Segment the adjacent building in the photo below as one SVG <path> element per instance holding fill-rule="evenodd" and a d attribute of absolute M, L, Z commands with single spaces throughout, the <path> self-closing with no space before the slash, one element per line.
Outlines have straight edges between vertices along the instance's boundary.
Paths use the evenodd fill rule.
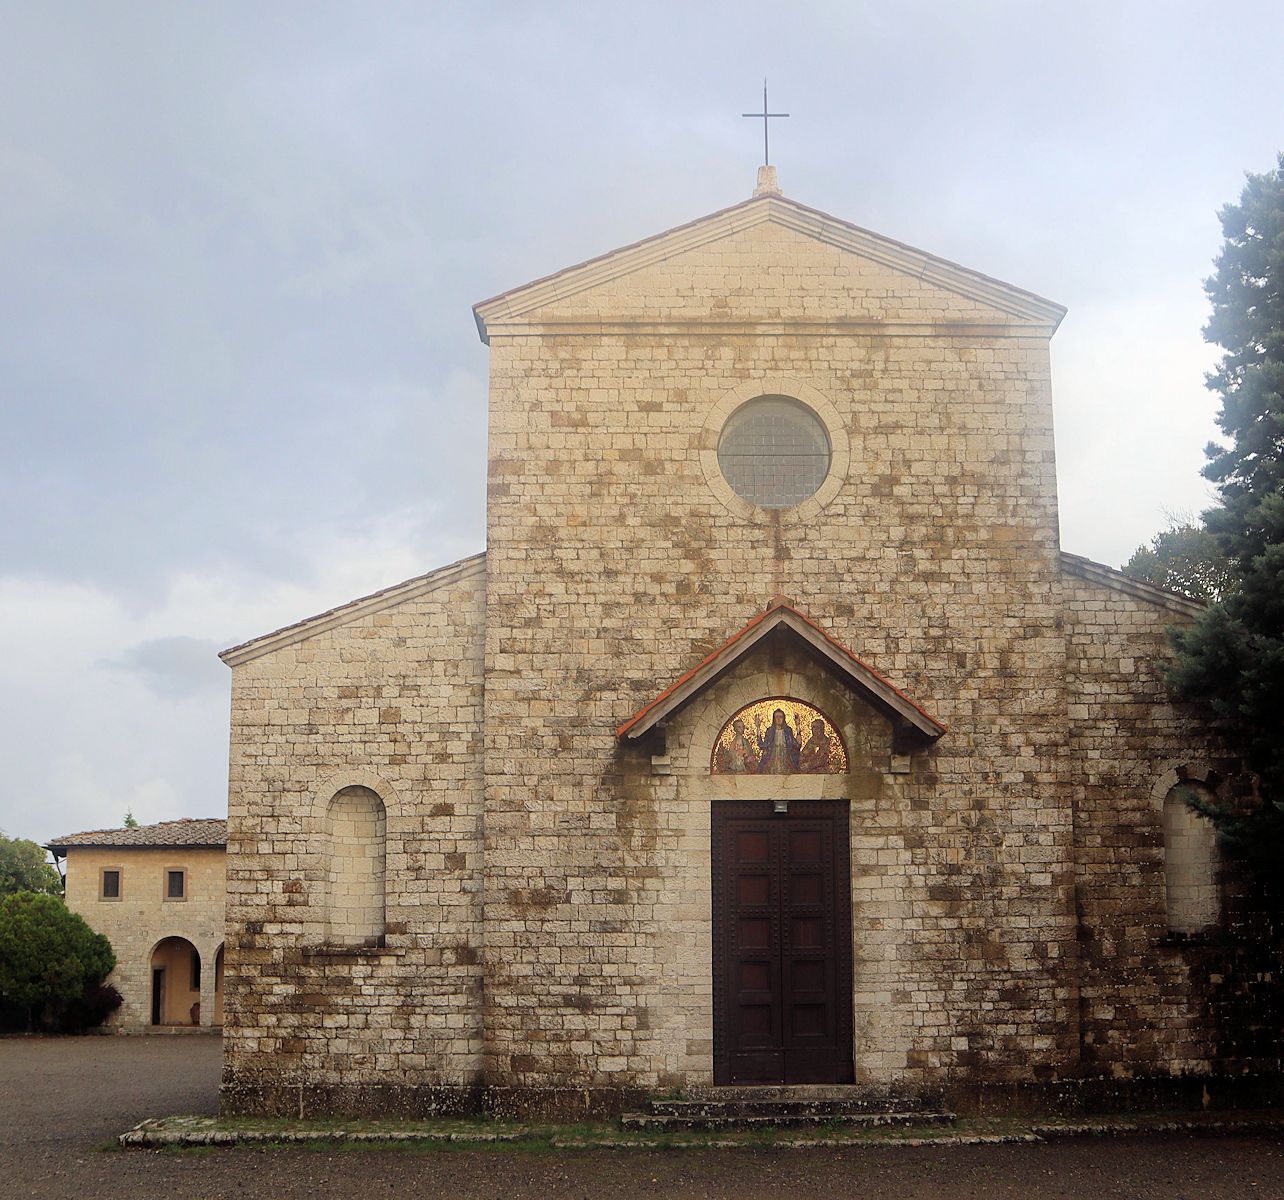
<path fill-rule="evenodd" d="M 121 992 L 123 1003 L 108 1023 L 129 1029 L 222 1026 L 223 1022 L 224 930 L 226 886 L 226 822 L 221 819 L 186 819 L 133 827 L 82 832 L 51 840 L 46 846 L 59 860 L 65 859 L 65 896 L 68 907 L 110 940 L 118 963 L 107 981 Z"/>

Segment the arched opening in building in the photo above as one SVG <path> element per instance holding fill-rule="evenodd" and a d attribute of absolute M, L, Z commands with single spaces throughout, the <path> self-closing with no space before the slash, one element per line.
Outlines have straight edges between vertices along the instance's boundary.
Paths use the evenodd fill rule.
<path fill-rule="evenodd" d="M 1192 806 L 1191 801 L 1207 805 L 1213 801 L 1213 793 L 1206 785 L 1197 781 L 1186 781 L 1170 789 L 1163 803 L 1164 874 L 1168 930 L 1174 933 L 1195 934 L 1217 923 L 1220 913 L 1220 901 L 1217 883 L 1218 853 L 1215 830 L 1211 821 Z"/>
<path fill-rule="evenodd" d="M 332 945 L 357 947 L 382 945 L 385 932 L 386 845 L 386 813 L 384 804 L 375 792 L 365 786 L 349 786 L 338 791 L 331 800 L 327 815 L 330 856 L 328 887 L 327 942 Z"/>
<path fill-rule="evenodd" d="M 151 1024 L 156 1026 L 200 1025 L 201 961 L 197 948 L 185 938 L 173 936 L 159 941 L 151 955 Z"/>
<path fill-rule="evenodd" d="M 215 955 L 215 986 L 213 1024 L 221 1027 L 223 1023 L 224 993 L 224 947 L 221 943 Z"/>

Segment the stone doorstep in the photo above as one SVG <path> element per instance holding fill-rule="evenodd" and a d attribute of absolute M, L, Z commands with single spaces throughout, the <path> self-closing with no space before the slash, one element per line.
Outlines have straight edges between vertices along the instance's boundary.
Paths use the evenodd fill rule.
<path fill-rule="evenodd" d="M 683 1140 L 647 1138 L 625 1138 L 604 1130 L 601 1136 L 578 1133 L 560 1137 L 554 1128 L 512 1127 L 501 1130 L 454 1130 L 396 1127 L 353 1130 L 295 1122 L 289 1129 L 231 1129 L 220 1126 L 217 1118 L 189 1118 L 148 1119 L 117 1138 L 122 1148 L 146 1148 L 316 1142 L 355 1143 L 443 1143 L 492 1145 L 544 1138 L 556 1149 L 702 1149 L 763 1147 L 761 1138 L 711 1138 Z M 956 1128 L 929 1130 L 907 1136 L 904 1127 L 859 1128 L 794 1136 L 788 1134 L 764 1144 L 785 1149 L 832 1147 L 894 1146 L 915 1147 L 1047 1142 L 1056 1138 L 1184 1133 L 1195 1135 L 1284 1134 L 1284 1112 L 1271 1110 L 1253 1115 L 1228 1111 L 1215 1117 L 1199 1114 L 1126 1118 L 1100 1117 L 1061 1123 L 1013 1124 L 1008 1128 Z"/>
<path fill-rule="evenodd" d="M 819 1111 L 807 1112 L 756 1111 L 703 1114 L 694 1111 L 686 1114 L 634 1113 L 624 1114 L 619 1121 L 625 1130 L 672 1130 L 761 1129 L 830 1125 L 854 1130 L 911 1126 L 937 1126 L 954 1124 L 955 1114 L 942 1112 L 856 1112 L 840 1113 L 825 1111 L 821 1105 Z"/>
<path fill-rule="evenodd" d="M 676 1130 L 760 1128 L 831 1124 L 867 1128 L 915 1125 L 946 1125 L 954 1123 L 954 1114 L 939 1111 L 925 1096 L 852 1085 L 743 1086 L 710 1092 L 702 1091 L 692 1099 L 651 1099 L 645 1113 L 627 1113 L 621 1119 L 622 1127 L 629 1130 L 662 1129 Z"/>
<path fill-rule="evenodd" d="M 731 1085 L 697 1085 L 684 1088 L 683 1099 L 704 1102 L 757 1101 L 762 1102 L 863 1102 L 872 1107 L 879 1105 L 902 1110 L 919 1107 L 932 1100 L 929 1094 L 883 1086 L 856 1084 L 798 1084 L 786 1085 L 735 1084 Z"/>
<path fill-rule="evenodd" d="M 647 1106 L 649 1114 L 682 1117 L 747 1116 L 785 1116 L 844 1117 L 871 1114 L 926 1114 L 940 1112 L 936 1102 L 923 1095 L 872 1090 L 854 1087 L 840 1088 L 791 1087 L 787 1088 L 739 1088 L 713 1094 L 697 1093 L 682 1099 L 651 1099 Z"/>

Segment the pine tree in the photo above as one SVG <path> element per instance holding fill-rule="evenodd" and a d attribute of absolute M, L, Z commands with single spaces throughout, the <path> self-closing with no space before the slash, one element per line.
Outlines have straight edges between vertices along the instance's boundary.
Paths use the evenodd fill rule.
<path fill-rule="evenodd" d="M 1210 608 L 1193 628 L 1175 636 L 1177 659 L 1170 677 L 1180 698 L 1204 707 L 1258 781 L 1258 801 L 1247 807 L 1223 808 L 1211 813 L 1228 848 L 1246 858 L 1277 866 L 1284 851 L 1284 372 L 1284 156 L 1280 154 L 1276 170 L 1249 177 L 1239 201 L 1219 213 L 1226 241 L 1205 288 L 1214 308 L 1204 336 L 1225 352 L 1207 385 L 1222 397 L 1218 423 L 1229 444 L 1209 444 L 1204 474 L 1217 485 L 1220 502 L 1203 517 L 1232 567 L 1235 582 L 1224 598 Z"/>

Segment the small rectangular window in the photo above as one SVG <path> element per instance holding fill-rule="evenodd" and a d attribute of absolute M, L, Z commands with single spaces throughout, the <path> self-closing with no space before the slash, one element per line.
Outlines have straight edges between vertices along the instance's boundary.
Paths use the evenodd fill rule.
<path fill-rule="evenodd" d="M 121 873 L 119 869 L 103 869 L 101 877 L 101 898 L 105 900 L 119 900 L 121 895 Z"/>
<path fill-rule="evenodd" d="M 185 899 L 185 871 L 180 869 L 171 869 L 166 872 L 167 880 L 166 885 L 166 899 Z"/>
<path fill-rule="evenodd" d="M 191 983 L 190 990 L 194 992 L 199 992 L 201 988 L 201 962 L 198 950 L 193 949 L 191 956 Z"/>

